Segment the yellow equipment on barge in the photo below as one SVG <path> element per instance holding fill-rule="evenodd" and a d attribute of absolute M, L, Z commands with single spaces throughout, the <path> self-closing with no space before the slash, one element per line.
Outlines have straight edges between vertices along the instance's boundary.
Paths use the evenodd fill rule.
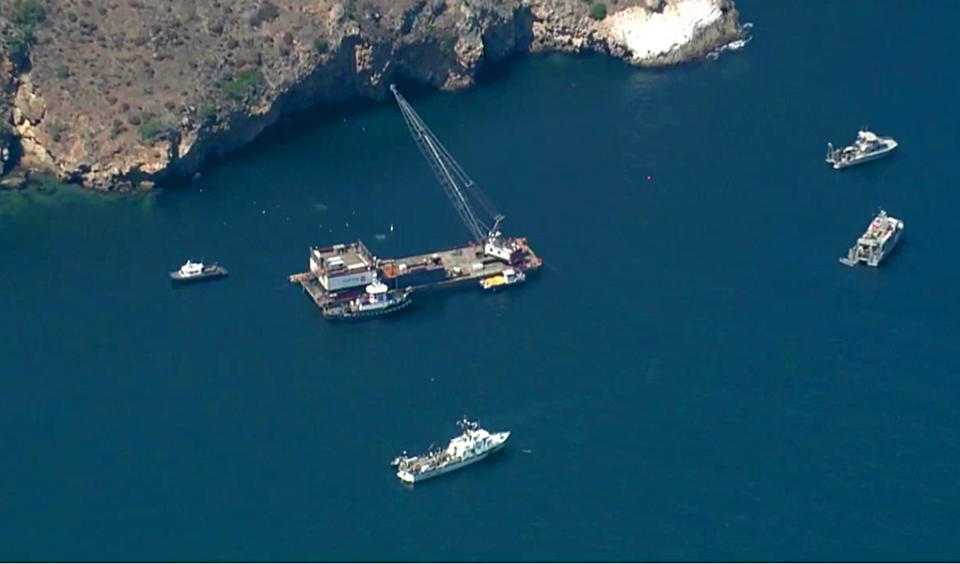
<path fill-rule="evenodd" d="M 526 277 L 522 271 L 517 271 L 512 268 L 507 268 L 499 274 L 489 277 L 481 279 L 480 284 L 484 290 L 495 290 L 505 286 L 516 284 L 524 281 Z"/>

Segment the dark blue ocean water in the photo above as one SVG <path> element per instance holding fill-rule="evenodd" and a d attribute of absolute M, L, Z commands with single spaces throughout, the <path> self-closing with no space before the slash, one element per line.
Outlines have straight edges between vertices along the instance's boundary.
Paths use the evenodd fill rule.
<path fill-rule="evenodd" d="M 548 56 L 520 60 L 492 69 L 483 87 L 456 94 L 411 94 L 412 103 L 506 215 L 507 231 L 527 237 L 547 262 L 543 274 L 522 288 L 491 296 L 468 290 L 425 298 L 401 317 L 353 325 L 327 324 L 286 275 L 305 269 L 307 246 L 361 238 L 381 256 L 420 252 L 464 241 L 466 233 L 418 154 L 394 105 L 339 106 L 295 117 L 234 156 L 206 168 L 199 182 L 138 197 L 104 197 L 70 191 L 0 195 L 0 559 L 191 560 L 950 559 L 960 558 L 960 382 L 956 145 L 960 135 L 955 66 L 957 5 L 944 2 L 776 2 L 737 0 L 745 20 L 755 22 L 755 38 L 743 52 L 669 70 L 637 70 L 607 58 Z M 490 461 L 407 490 L 386 465 L 395 454 L 446 440 L 464 412 L 514 434 L 508 449 Z M 903 243 L 880 269 L 845 268 L 837 262 L 881 204 L 907 224 Z M 845 142 L 864 124 L 897 137 L 902 147 L 893 158 L 838 174 L 822 162 L 826 141 Z M 191 288 L 171 289 L 165 274 L 189 257 L 220 261 L 232 270 L 227 280 Z"/>

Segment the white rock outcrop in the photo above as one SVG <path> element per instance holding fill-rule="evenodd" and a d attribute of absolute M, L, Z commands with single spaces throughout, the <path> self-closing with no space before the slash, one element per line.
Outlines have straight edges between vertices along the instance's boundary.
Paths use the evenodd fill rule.
<path fill-rule="evenodd" d="M 635 6 L 614 13 L 598 25 L 600 33 L 627 50 L 632 63 L 643 63 L 655 60 L 692 43 L 699 33 L 717 24 L 723 16 L 720 4 L 715 0 L 672 0 L 664 3 L 660 11 L 654 11 L 641 6 Z"/>

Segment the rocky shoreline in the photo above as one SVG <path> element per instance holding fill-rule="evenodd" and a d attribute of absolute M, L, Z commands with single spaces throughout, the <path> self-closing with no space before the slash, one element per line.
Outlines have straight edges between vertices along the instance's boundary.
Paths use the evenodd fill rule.
<path fill-rule="evenodd" d="M 618 0 L 610 5 L 580 0 L 166 0 L 162 4 L 125 0 L 14 0 L 12 7 L 0 8 L 0 37 L 5 47 L 0 65 L 0 175 L 18 161 L 20 166 L 0 184 L 16 188 L 32 169 L 97 190 L 148 189 L 168 175 L 191 175 L 210 156 L 242 147 L 284 115 L 307 107 L 359 97 L 384 100 L 390 83 L 401 78 L 444 89 L 471 87 L 482 63 L 526 52 L 599 52 L 642 66 L 662 66 L 697 59 L 741 36 L 740 18 L 731 0 Z"/>

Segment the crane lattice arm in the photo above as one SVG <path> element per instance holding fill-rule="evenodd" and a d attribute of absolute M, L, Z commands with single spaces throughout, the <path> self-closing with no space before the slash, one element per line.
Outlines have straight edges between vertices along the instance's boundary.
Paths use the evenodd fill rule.
<path fill-rule="evenodd" d="M 403 116 L 413 137 L 451 202 L 472 235 L 477 242 L 483 242 L 496 230 L 502 218 L 475 185 L 473 181 L 445 148 L 406 100 L 392 84 L 390 88 L 397 101 Z M 467 200 L 465 190 L 470 190 L 487 212 L 494 217 L 494 224 L 491 228 L 481 221 Z"/>

